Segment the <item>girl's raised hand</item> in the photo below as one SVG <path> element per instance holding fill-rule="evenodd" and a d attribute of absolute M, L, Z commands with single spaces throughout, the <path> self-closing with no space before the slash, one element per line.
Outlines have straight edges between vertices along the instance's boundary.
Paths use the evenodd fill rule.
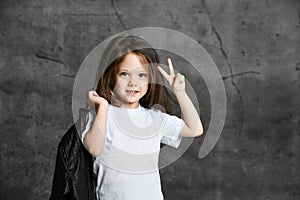
<path fill-rule="evenodd" d="M 95 107 L 95 103 L 96 104 L 100 105 L 104 103 L 105 104 L 107 104 L 108 103 L 106 99 L 98 95 L 96 91 L 89 91 L 86 96 L 86 101 L 88 108 L 93 108 Z"/>
<path fill-rule="evenodd" d="M 162 75 L 163 75 L 170 85 L 172 89 L 175 94 L 179 92 L 184 92 L 185 90 L 185 80 L 184 76 L 179 73 L 178 72 L 175 76 L 174 70 L 171 59 L 169 57 L 167 61 L 168 62 L 169 74 L 168 74 L 159 66 L 158 65 L 158 69 Z"/>

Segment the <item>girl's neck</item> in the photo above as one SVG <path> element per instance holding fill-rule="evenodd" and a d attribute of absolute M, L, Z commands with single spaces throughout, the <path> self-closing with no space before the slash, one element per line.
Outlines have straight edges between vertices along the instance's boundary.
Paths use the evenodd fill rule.
<path fill-rule="evenodd" d="M 118 108 L 127 109 L 136 109 L 140 107 L 140 104 L 139 103 L 129 104 L 131 103 L 125 104 L 120 104 L 113 102 L 112 101 L 111 105 Z"/>

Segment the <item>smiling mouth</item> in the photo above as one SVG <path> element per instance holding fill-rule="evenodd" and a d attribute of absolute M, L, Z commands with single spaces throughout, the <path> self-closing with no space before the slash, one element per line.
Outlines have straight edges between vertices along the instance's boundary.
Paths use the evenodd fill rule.
<path fill-rule="evenodd" d="M 137 94 L 138 93 L 140 92 L 137 90 L 126 90 L 126 94 L 127 93 L 132 96 Z"/>

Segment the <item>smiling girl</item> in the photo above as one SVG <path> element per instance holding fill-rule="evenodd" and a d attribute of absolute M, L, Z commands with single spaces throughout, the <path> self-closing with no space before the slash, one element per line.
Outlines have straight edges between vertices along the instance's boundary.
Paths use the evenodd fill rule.
<path fill-rule="evenodd" d="M 203 132 L 202 124 L 196 109 L 185 91 L 185 77 L 179 73 L 175 74 L 171 59 L 167 59 L 169 70 L 169 74 L 158 66 L 159 60 L 156 52 L 144 39 L 134 36 L 126 37 L 118 37 L 111 41 L 103 57 L 103 61 L 100 66 L 105 69 L 100 78 L 95 89 L 88 92 L 86 98 L 90 110 L 86 118 L 86 127 L 82 134 L 82 140 L 85 147 L 94 157 L 94 171 L 97 176 L 97 185 L 96 189 L 97 199 L 106 200 L 141 200 L 163 200 L 158 166 L 158 160 L 161 142 L 176 148 L 179 146 L 182 137 L 193 137 L 200 136 Z M 183 119 L 167 114 L 169 110 L 166 90 L 163 84 L 162 78 L 166 79 L 176 97 L 182 112 Z M 152 108 L 158 104 L 166 109 L 167 113 L 162 112 Z"/>

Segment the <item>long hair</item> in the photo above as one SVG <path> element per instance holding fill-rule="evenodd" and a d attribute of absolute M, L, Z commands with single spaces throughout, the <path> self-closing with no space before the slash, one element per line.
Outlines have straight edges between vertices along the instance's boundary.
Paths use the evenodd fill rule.
<path fill-rule="evenodd" d="M 105 50 L 102 56 L 98 69 L 96 81 L 93 88 L 98 94 L 106 99 L 110 104 L 112 100 L 113 91 L 116 83 L 116 76 L 118 72 L 120 65 L 123 61 L 127 54 L 132 53 L 138 56 L 142 64 L 148 66 L 149 76 L 150 74 L 149 80 L 148 89 L 145 95 L 139 101 L 140 105 L 146 108 L 150 108 L 155 105 L 162 106 L 166 111 L 166 112 L 170 113 L 170 107 L 168 101 L 166 88 L 165 88 L 162 76 L 157 69 L 157 65 L 159 64 L 159 57 L 156 51 L 152 48 L 150 44 L 143 39 L 139 37 L 130 35 L 131 36 L 121 36 L 117 37 L 110 41 Z"/>

